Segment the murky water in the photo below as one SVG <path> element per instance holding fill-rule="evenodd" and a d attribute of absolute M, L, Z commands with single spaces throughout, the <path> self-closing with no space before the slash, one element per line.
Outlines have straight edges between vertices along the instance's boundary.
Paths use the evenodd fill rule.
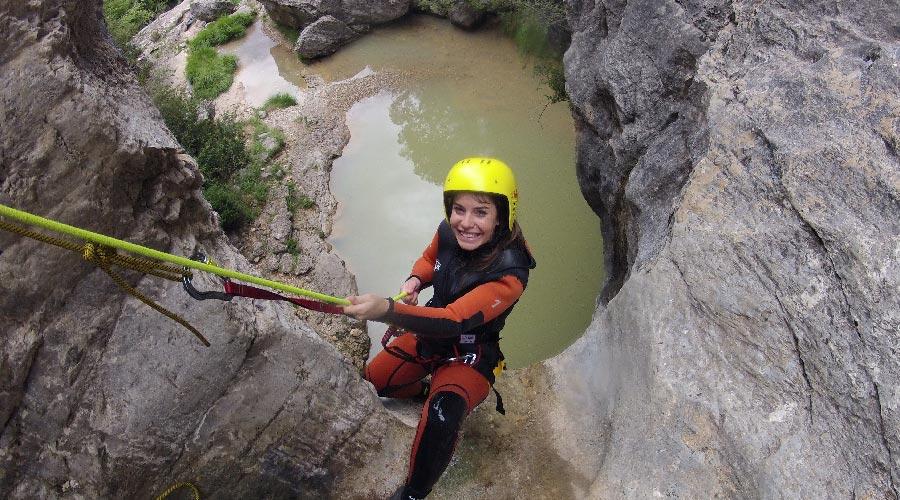
<path fill-rule="evenodd" d="M 526 292 L 508 320 L 501 345 L 511 367 L 521 366 L 552 356 L 574 341 L 589 323 L 601 281 L 602 244 L 598 221 L 580 194 L 575 177 L 574 126 L 566 103 L 546 106 L 545 90 L 507 37 L 495 29 L 469 33 L 454 28 L 446 21 L 424 16 L 414 16 L 398 24 L 376 30 L 321 62 L 305 65 L 285 48 L 270 50 L 284 79 L 303 86 L 302 75 L 315 73 L 330 81 L 348 78 L 365 70 L 394 70 L 412 75 L 401 92 L 377 94 L 354 105 L 347 116 L 352 138 L 332 170 L 332 189 L 341 204 L 331 241 L 356 275 L 360 290 L 386 295 L 395 293 L 443 218 L 440 186 L 449 167 L 462 157 L 479 155 L 500 157 L 514 168 L 520 186 L 520 223 L 538 262 Z M 377 349 L 382 328 L 369 328 Z"/>
<path fill-rule="evenodd" d="M 251 106 L 259 107 L 270 97 L 278 93 L 287 93 L 297 98 L 299 91 L 296 75 L 288 75 L 292 80 L 286 79 L 280 75 L 278 63 L 272 54 L 280 49 L 273 40 L 265 34 L 259 22 L 255 22 L 248 29 L 245 37 L 220 47 L 220 52 L 236 55 L 240 64 L 234 78 L 235 84 L 239 83 L 244 85 L 248 102 Z"/>

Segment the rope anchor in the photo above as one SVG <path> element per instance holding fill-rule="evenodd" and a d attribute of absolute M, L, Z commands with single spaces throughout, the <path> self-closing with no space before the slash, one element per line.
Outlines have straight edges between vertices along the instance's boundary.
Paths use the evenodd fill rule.
<path fill-rule="evenodd" d="M 85 241 L 83 245 L 66 239 L 49 236 L 0 219 L 0 229 L 64 248 L 81 255 L 83 259 L 98 266 L 122 289 L 142 302 L 191 331 L 206 346 L 211 345 L 199 331 L 182 318 L 151 300 L 126 282 L 122 276 L 112 270 L 113 265 L 181 283 L 190 296 L 198 300 L 215 299 L 229 301 L 236 296 L 259 299 L 287 301 L 310 310 L 334 314 L 343 314 L 343 306 L 350 305 L 349 300 L 300 288 L 218 266 L 202 253 L 197 252 L 190 259 L 174 255 L 65 224 L 0 204 L 0 215 L 28 225 L 38 227 Z M 205 271 L 223 278 L 224 292 L 200 291 L 195 288 L 192 281 L 194 276 L 191 270 Z M 309 298 L 290 297 L 244 284 L 231 281 L 232 279 L 263 286 L 276 290 Z M 399 293 L 393 300 L 400 300 L 406 293 Z M 140 256 L 124 255 L 121 251 Z"/>
<path fill-rule="evenodd" d="M 350 304 L 346 299 L 331 296 L 219 267 L 202 254 L 197 253 L 192 259 L 188 259 L 68 225 L 0 204 L 0 216 L 83 240 L 83 244 L 74 242 L 67 239 L 50 236 L 4 220 L 0 220 L 0 229 L 45 243 L 57 246 L 78 254 L 104 271 L 118 287 L 150 307 L 183 326 L 199 339 L 204 346 L 210 346 L 209 342 L 200 332 L 184 319 L 155 302 L 129 284 L 122 275 L 113 270 L 114 266 L 182 283 L 186 291 L 197 300 L 216 299 L 228 301 L 235 296 L 291 301 L 297 305 L 318 311 L 339 314 L 343 313 L 341 306 Z M 192 284 L 193 273 L 191 269 L 209 272 L 225 279 L 225 292 L 205 291 L 198 291 Z M 264 290 L 231 282 L 230 277 L 299 295 L 310 297 L 314 300 L 286 297 Z M 141 257 L 122 254 L 118 250 L 129 252 Z M 180 268 L 165 264 L 166 262 L 184 267 Z"/>

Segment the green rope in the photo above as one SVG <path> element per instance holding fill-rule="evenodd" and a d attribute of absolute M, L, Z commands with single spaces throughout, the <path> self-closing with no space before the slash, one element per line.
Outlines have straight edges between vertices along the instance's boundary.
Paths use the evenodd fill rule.
<path fill-rule="evenodd" d="M 346 299 L 323 294 L 255 276 L 242 273 L 229 269 L 211 265 L 174 255 L 65 224 L 22 211 L 0 204 L 0 216 L 8 217 L 30 225 L 36 226 L 108 247 L 116 248 L 152 259 L 170 263 L 185 267 L 204 271 L 224 277 L 268 287 L 277 290 L 307 297 L 337 305 L 351 305 Z"/>

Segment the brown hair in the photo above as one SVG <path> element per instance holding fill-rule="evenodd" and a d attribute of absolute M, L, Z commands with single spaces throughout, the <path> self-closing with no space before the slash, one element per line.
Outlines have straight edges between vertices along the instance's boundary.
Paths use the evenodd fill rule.
<path fill-rule="evenodd" d="M 505 249 L 515 246 L 520 246 L 528 251 L 522 230 L 517 221 L 513 222 L 512 228 L 507 229 L 508 213 L 508 201 L 504 196 L 495 194 L 476 192 L 470 193 L 481 203 L 491 202 L 495 207 L 497 212 L 498 224 L 494 229 L 495 233 L 488 244 L 493 246 L 472 263 L 474 269 L 480 271 L 486 270 L 499 256 Z M 455 201 L 456 195 L 465 193 L 458 192 L 453 194 L 450 202 Z"/>

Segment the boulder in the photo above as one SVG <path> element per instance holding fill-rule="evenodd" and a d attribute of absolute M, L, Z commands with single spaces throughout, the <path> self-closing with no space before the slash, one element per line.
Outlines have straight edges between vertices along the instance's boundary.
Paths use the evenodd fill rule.
<path fill-rule="evenodd" d="M 210 22 L 215 20 L 224 15 L 232 14 L 236 8 L 235 4 L 229 0 L 193 0 L 190 5 L 190 12 L 195 19 L 206 22 Z"/>
<path fill-rule="evenodd" d="M 552 374 L 559 452 L 591 482 L 580 493 L 590 498 L 711 497 L 742 498 L 897 498 L 900 481 L 900 360 L 894 351 L 900 340 L 900 265 L 900 166 L 899 45 L 896 38 L 896 6 L 874 1 L 832 3 L 723 1 L 584 2 L 568 1 L 572 41 L 565 58 L 567 85 L 577 126 L 577 169 L 584 196 L 603 220 L 608 277 L 594 320 L 584 338 L 546 365 Z"/>
<path fill-rule="evenodd" d="M 339 0 L 259 0 L 259 3 L 263 5 L 268 15 L 277 23 L 286 26 L 298 29 L 302 29 L 324 15 L 339 10 Z"/>
<path fill-rule="evenodd" d="M 397 19 L 403 16 L 408 12 L 410 1 L 406 0 L 342 0 L 341 7 L 343 11 L 343 15 L 340 13 L 331 13 L 349 24 L 383 24 Z"/>
<path fill-rule="evenodd" d="M 326 14 L 302 30 L 295 46 L 295 50 L 301 58 L 311 59 L 324 56 L 333 53 L 346 43 L 359 37 L 360 33 L 352 29 L 348 25 L 332 16 Z"/>
<path fill-rule="evenodd" d="M 392 21 L 401 17 L 409 10 L 409 0 L 259 0 L 272 19 L 281 24 L 299 29 L 302 29 L 325 16 L 331 16 L 349 25 L 357 25 L 380 24 Z"/>
<path fill-rule="evenodd" d="M 341 46 L 355 39 L 375 25 L 389 22 L 404 16 L 409 11 L 409 0 L 259 0 L 270 16 L 278 23 L 302 30 L 294 48 L 302 58 L 315 58 L 333 53 Z"/>
<path fill-rule="evenodd" d="M 485 11 L 477 9 L 465 0 L 457 0 L 449 9 L 447 15 L 452 24 L 458 27 L 469 30 L 474 29 L 480 25 L 486 17 Z"/>

